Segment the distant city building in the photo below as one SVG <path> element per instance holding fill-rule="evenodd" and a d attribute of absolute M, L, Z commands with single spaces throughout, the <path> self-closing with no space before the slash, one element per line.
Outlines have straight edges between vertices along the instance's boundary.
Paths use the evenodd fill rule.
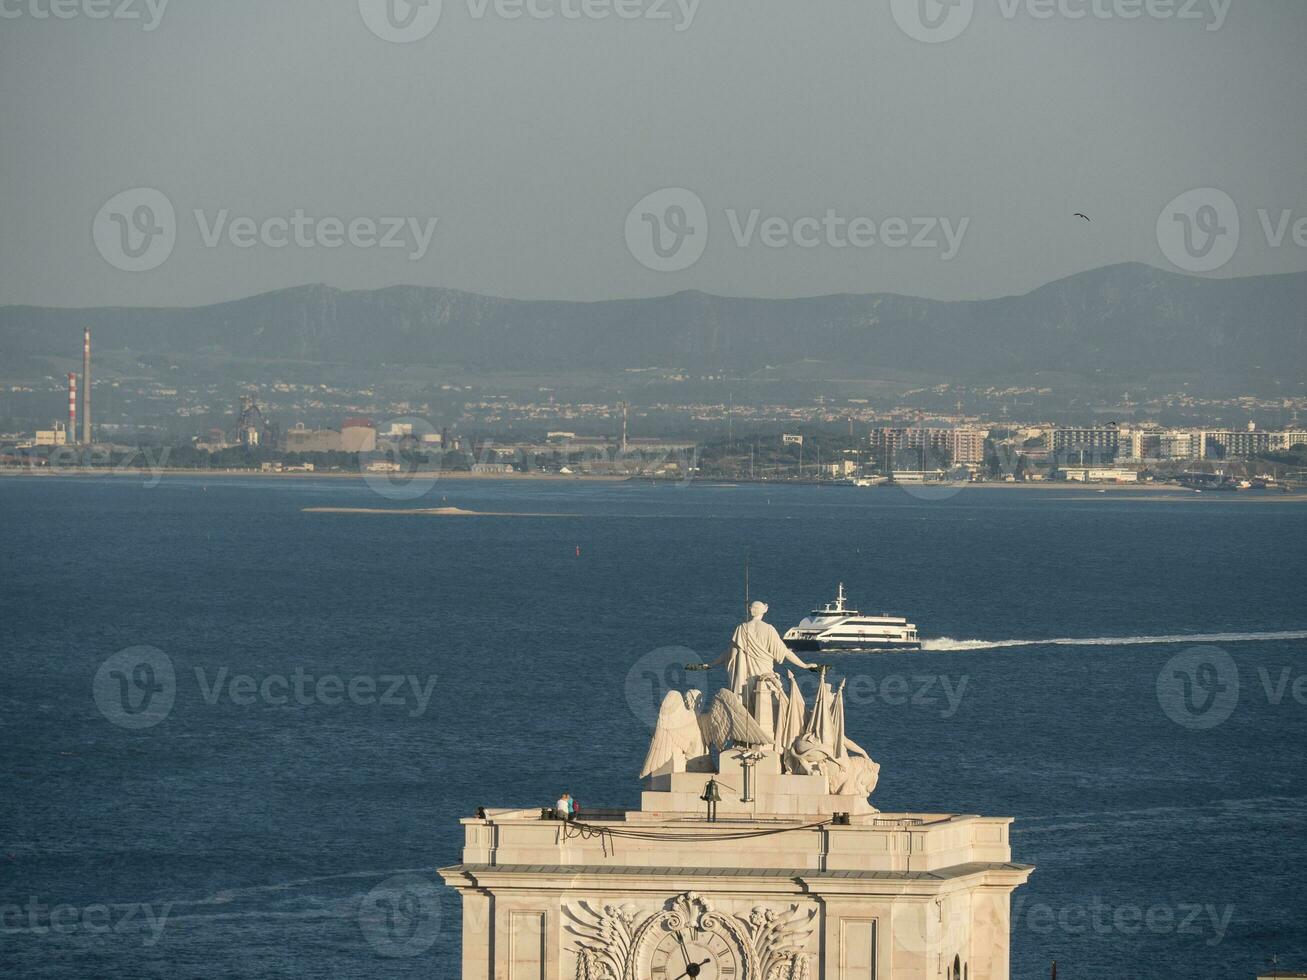
<path fill-rule="evenodd" d="M 1118 427 L 1118 444 L 1117 459 L 1137 462 L 1147 458 L 1157 458 L 1156 453 L 1160 443 L 1159 434 L 1155 431 L 1136 428 Z"/>
<path fill-rule="evenodd" d="M 915 470 L 901 469 L 896 469 L 891 472 L 892 482 L 899 484 L 921 484 L 933 482 L 944 482 L 946 474 L 944 470 L 940 469 Z"/>
<path fill-rule="evenodd" d="M 953 463 L 967 465 L 983 463 L 985 443 L 987 431 L 976 428 L 956 427 L 945 430 L 944 442 L 950 451 Z"/>
<path fill-rule="evenodd" d="M 1120 429 L 1115 423 L 1100 427 L 1054 428 L 1049 449 L 1058 461 L 1081 463 L 1110 464 L 1116 460 L 1120 451 Z"/>
<path fill-rule="evenodd" d="M 343 450 L 342 433 L 335 430 L 321 429 L 309 429 L 300 423 L 285 431 L 285 451 L 295 453 L 338 452 Z"/>
<path fill-rule="evenodd" d="M 195 438 L 194 447 L 198 450 L 208 452 L 218 452 L 231 447 L 223 430 L 219 428 L 211 428 L 202 436 Z"/>
<path fill-rule="evenodd" d="M 1239 458 L 1292 449 L 1296 445 L 1307 445 L 1307 430 L 1259 431 L 1252 422 L 1245 429 L 1139 429 L 1111 426 L 1100 428 L 1071 428 L 1054 430 L 1050 439 L 1053 455 L 1062 465 L 1106 465 L 1118 462 L 1129 462 Z"/>
<path fill-rule="evenodd" d="M 352 453 L 371 452 L 376 450 L 377 435 L 376 430 L 371 420 L 364 418 L 348 418 L 344 421 L 340 434 L 340 447 L 342 451 Z"/>
<path fill-rule="evenodd" d="M 1197 433 L 1181 430 L 1170 430 L 1160 434 L 1159 441 L 1158 458 L 1164 460 L 1194 459 L 1198 457 L 1200 451 Z"/>
<path fill-rule="evenodd" d="M 960 427 L 878 427 L 872 430 L 869 437 L 870 448 L 882 465 L 892 465 L 900 450 L 927 450 L 927 462 L 935 462 L 928 457 L 932 454 L 940 458 L 946 456 L 953 464 L 974 465 L 983 463 L 986 429 Z"/>
<path fill-rule="evenodd" d="M 341 430 L 323 429 L 310 429 L 301 422 L 284 432 L 283 443 L 285 451 L 295 453 L 315 453 L 338 452 L 358 453 L 375 451 L 377 434 L 371 422 L 365 419 L 347 419 Z"/>
<path fill-rule="evenodd" d="M 514 472 L 513 466 L 508 463 L 476 463 L 471 466 L 471 473 L 487 475 L 490 474 L 501 475 L 510 474 Z"/>
<path fill-rule="evenodd" d="M 1064 467 L 1057 470 L 1058 479 L 1074 482 L 1103 482 L 1128 483 L 1138 482 L 1139 476 L 1138 472 L 1130 469 L 1115 467 Z"/>
<path fill-rule="evenodd" d="M 1107 427 L 1100 429 L 1054 429 L 1051 440 L 1056 458 L 1065 465 L 1081 463 L 1080 452 L 1084 453 L 1083 462 L 1102 465 L 1111 462 L 1130 462 L 1238 458 L 1291 449 L 1296 445 L 1307 445 L 1307 430 L 1261 431 L 1251 423 L 1244 429 L 1140 429 Z M 1116 455 L 1110 456 L 1114 430 L 1116 441 Z"/>
<path fill-rule="evenodd" d="M 1215 459 L 1250 456 L 1270 451 L 1271 432 L 1250 429 L 1243 430 L 1204 430 L 1200 432 L 1201 443 L 1200 458 Z"/>
<path fill-rule="evenodd" d="M 1270 451 L 1285 451 L 1290 450 L 1297 446 L 1307 446 L 1307 430 L 1288 430 L 1269 433 L 1270 437 Z"/>
<path fill-rule="evenodd" d="M 67 431 L 63 422 L 55 422 L 52 429 L 44 430 L 36 430 L 34 444 L 39 447 L 44 446 L 62 446 L 67 444 Z"/>

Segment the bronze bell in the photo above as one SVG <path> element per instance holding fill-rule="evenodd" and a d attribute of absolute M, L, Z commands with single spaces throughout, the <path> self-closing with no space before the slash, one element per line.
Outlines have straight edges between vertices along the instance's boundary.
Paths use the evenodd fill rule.
<path fill-rule="evenodd" d="M 706 802 L 715 803 L 720 802 L 721 798 L 718 786 L 715 780 L 710 779 L 705 786 L 705 789 L 700 799 Z"/>

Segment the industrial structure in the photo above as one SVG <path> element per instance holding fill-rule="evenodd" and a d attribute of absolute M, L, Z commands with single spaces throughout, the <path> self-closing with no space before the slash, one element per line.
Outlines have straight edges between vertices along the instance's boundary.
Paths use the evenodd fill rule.
<path fill-rule="evenodd" d="M 75 440 L 77 427 L 77 406 L 78 380 L 76 372 L 69 372 L 67 376 L 68 382 L 68 418 L 66 432 L 69 439 Z"/>
<path fill-rule="evenodd" d="M 91 370 L 91 332 L 89 327 L 84 329 L 82 388 L 82 443 L 88 446 L 92 444 L 91 425 L 91 399 L 92 393 Z"/>
<path fill-rule="evenodd" d="M 340 452 L 355 453 L 375 451 L 377 443 L 377 431 L 370 419 L 354 417 L 345 420 L 340 430 L 328 429 L 310 429 L 302 423 L 298 423 L 285 431 L 282 448 L 288 452 L 304 453 L 323 452 Z M 424 434 L 423 442 L 428 441 Z"/>
<path fill-rule="evenodd" d="M 256 448 L 264 444 L 275 448 L 279 442 L 276 426 L 264 417 L 254 397 L 249 396 L 240 396 L 238 420 L 231 434 L 231 442 L 250 448 Z"/>

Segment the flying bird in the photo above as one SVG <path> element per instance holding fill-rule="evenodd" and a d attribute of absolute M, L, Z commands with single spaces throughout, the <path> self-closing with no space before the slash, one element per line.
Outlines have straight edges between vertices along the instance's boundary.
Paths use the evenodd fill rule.
<path fill-rule="evenodd" d="M 1089 217 L 1083 213 L 1077 212 L 1073 216 L 1084 219 L 1085 221 L 1093 223 Z"/>

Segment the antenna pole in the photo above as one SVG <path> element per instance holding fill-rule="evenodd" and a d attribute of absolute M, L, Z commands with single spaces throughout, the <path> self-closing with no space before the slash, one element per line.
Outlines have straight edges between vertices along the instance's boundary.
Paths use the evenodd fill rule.
<path fill-rule="evenodd" d="M 747 552 L 746 555 L 744 569 L 745 601 L 745 620 L 748 620 L 750 612 L 749 564 L 749 558 Z"/>

